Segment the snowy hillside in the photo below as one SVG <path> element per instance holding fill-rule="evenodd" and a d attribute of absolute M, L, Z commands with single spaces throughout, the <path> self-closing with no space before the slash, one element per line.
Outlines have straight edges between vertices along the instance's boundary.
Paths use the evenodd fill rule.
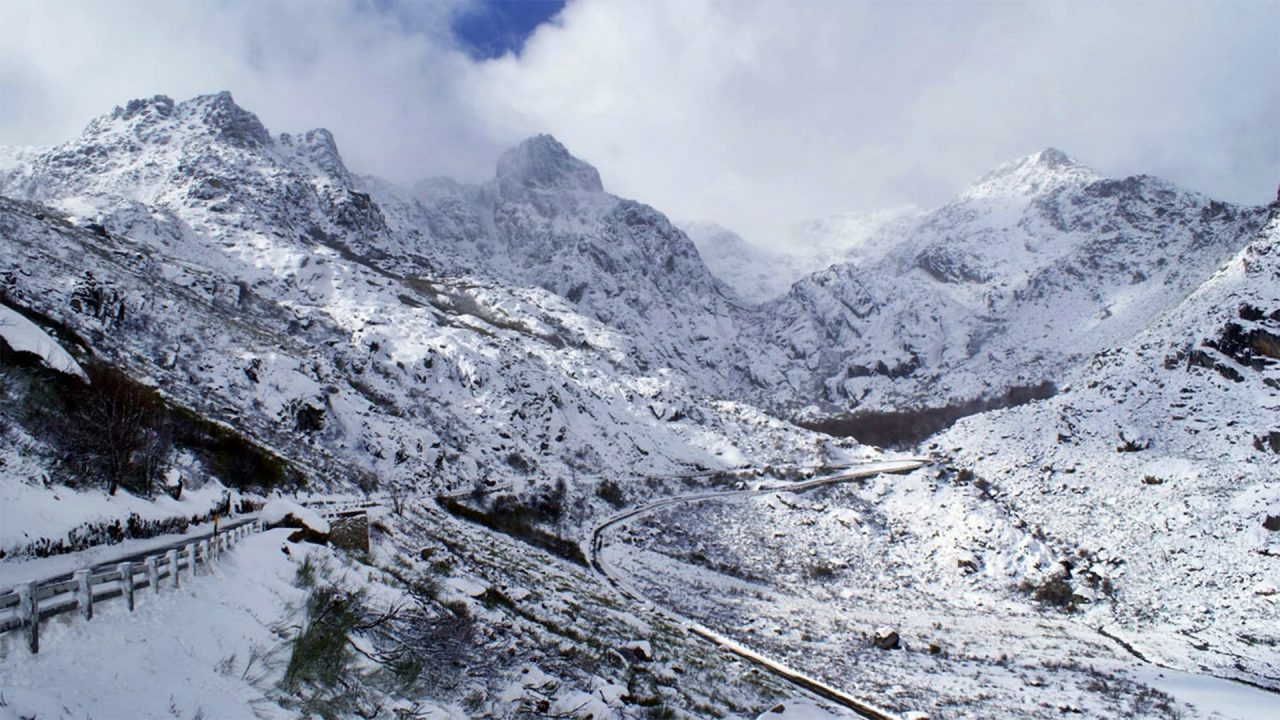
<path fill-rule="evenodd" d="M 1146 176 L 1108 181 L 1056 150 L 1046 150 L 985 175 L 952 203 L 921 216 L 878 263 L 837 266 L 800 281 L 786 297 L 767 306 L 764 330 L 768 343 L 784 348 L 789 362 L 813 370 L 813 378 L 792 401 L 798 406 L 814 402 L 819 414 L 912 407 L 939 407 L 977 398 L 997 396 L 1011 388 L 1059 382 L 1070 367 L 1102 349 L 1124 341 L 1189 294 L 1265 222 L 1266 209 L 1232 207 Z"/>
<path fill-rule="evenodd" d="M 368 196 L 356 189 L 325 131 L 274 137 L 225 93 L 176 104 L 166 98 L 137 101 L 92 123 L 81 138 L 39 156 L 3 190 L 68 210 L 79 227 L 36 205 L 5 201 L 0 211 L 7 266 L 1 269 L 6 299 L 67 322 L 99 353 L 112 357 L 187 404 L 222 420 L 233 420 L 281 447 L 302 447 L 396 483 L 444 487 L 596 472 L 602 467 L 641 475 L 802 460 L 821 440 L 738 404 L 710 400 L 666 368 L 648 368 L 626 328 L 675 313 L 639 280 L 673 293 L 715 294 L 717 286 L 697 263 L 692 270 L 655 273 L 633 252 L 669 252 L 673 268 L 697 251 L 659 216 L 644 207 L 599 194 L 595 176 L 556 154 L 567 168 L 542 169 L 538 147 L 558 148 L 546 137 L 506 160 L 500 211 L 513 265 L 570 281 L 580 271 L 606 285 L 582 291 L 597 316 L 622 308 L 631 314 L 607 325 L 578 313 L 570 302 L 536 287 L 505 287 L 483 278 L 453 278 L 412 253 L 391 254 L 400 238 Z M 609 232 L 628 233 L 607 256 L 579 236 L 552 207 L 590 207 L 591 217 Z M 573 266 L 562 277 L 534 260 L 546 235 L 601 262 Z M 626 261 L 635 273 L 620 280 L 600 268 Z M 558 178 L 574 184 L 566 196 L 553 193 Z M 76 299 L 85 292 L 105 299 L 90 307 Z"/>
<path fill-rule="evenodd" d="M 935 440 L 937 447 L 994 485 L 998 503 L 1054 540 L 1112 568 L 1117 596 L 1097 599 L 1090 616 L 1148 656 L 1179 665 L 1203 665 L 1225 675 L 1265 680 L 1271 688 L 1280 685 L 1275 619 L 1280 581 L 1275 562 L 1280 546 L 1280 471 L 1280 223 L 1273 205 L 1272 221 L 1199 289 L 1130 342 L 1099 354 L 1070 377 L 1069 389 L 1049 401 L 967 419 Z M 1072 576 L 1077 588 L 1090 563 L 1081 561 Z"/>

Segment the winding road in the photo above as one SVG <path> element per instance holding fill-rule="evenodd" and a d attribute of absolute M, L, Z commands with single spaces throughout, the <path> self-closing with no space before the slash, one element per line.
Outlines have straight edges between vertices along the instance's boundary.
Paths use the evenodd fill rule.
<path fill-rule="evenodd" d="M 665 507 L 744 496 L 783 492 L 801 492 L 822 486 L 846 482 L 883 473 L 901 473 L 911 471 L 928 464 L 930 460 L 921 456 L 852 466 L 840 474 L 794 483 L 778 483 L 740 490 L 696 493 L 666 498 L 620 512 L 604 520 L 593 528 L 586 554 L 592 568 L 621 593 L 665 615 L 694 634 L 808 692 L 846 708 L 869 720 L 901 720 L 897 716 L 821 681 L 768 658 L 733 640 L 671 610 L 658 605 L 633 586 L 620 571 L 608 564 L 601 556 L 606 532 L 638 517 Z"/>

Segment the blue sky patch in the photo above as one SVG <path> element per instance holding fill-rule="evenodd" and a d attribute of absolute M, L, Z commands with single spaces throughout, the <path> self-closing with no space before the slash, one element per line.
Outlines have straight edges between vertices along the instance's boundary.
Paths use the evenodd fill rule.
<path fill-rule="evenodd" d="M 453 34 L 473 58 L 480 60 L 496 58 L 508 52 L 519 53 L 528 38 L 536 28 L 556 15 L 565 5 L 564 0 L 478 0 L 456 17 L 452 25 Z"/>

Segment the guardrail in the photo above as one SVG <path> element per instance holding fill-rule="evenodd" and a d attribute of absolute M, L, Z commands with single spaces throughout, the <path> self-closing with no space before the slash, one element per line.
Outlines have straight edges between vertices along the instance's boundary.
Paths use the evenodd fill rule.
<path fill-rule="evenodd" d="M 0 634 L 23 629 L 30 653 L 39 653 L 40 623 L 46 619 L 78 610 L 84 621 L 92 620 L 95 602 L 124 597 L 129 611 L 135 610 L 135 591 L 150 587 L 157 594 L 165 584 L 173 588 L 180 587 L 181 572 L 187 570 L 194 576 L 194 567 L 211 562 L 241 539 L 264 529 L 261 520 L 242 520 L 223 531 L 185 540 L 135 557 L 80 570 L 38 582 L 20 584 L 0 595 Z M 376 500 L 330 501 L 307 503 L 325 517 L 336 518 L 361 514 L 381 505 Z"/>
<path fill-rule="evenodd" d="M 149 587 L 156 593 L 160 592 L 163 582 L 174 589 L 180 587 L 182 570 L 194 574 L 196 566 L 207 564 L 232 547 L 241 539 L 262 529 L 259 520 L 253 520 L 199 540 L 193 540 L 181 546 L 171 546 L 137 560 L 127 560 L 103 567 L 81 569 L 72 573 L 69 579 L 62 577 L 38 583 L 19 584 L 11 591 L 0 595 L 0 633 L 23 629 L 29 652 L 38 654 L 40 643 L 40 623 L 46 619 L 78 610 L 83 620 L 92 621 L 95 603 L 123 596 L 129 611 L 135 610 L 135 592 Z"/>
<path fill-rule="evenodd" d="M 368 499 L 366 500 L 316 500 L 303 502 L 302 505 L 317 511 L 324 516 L 339 516 L 347 514 L 366 511 L 370 509 L 383 507 L 383 502 L 376 500 Z"/>

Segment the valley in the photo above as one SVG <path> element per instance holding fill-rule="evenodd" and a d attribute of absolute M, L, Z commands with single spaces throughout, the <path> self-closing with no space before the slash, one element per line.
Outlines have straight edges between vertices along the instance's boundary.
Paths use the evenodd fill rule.
<path fill-rule="evenodd" d="M 193 684 L 215 674 L 228 696 L 175 693 L 173 715 L 289 717 L 770 717 L 811 703 L 816 716 L 920 717 L 1253 717 L 1280 692 L 1280 575 L 1280 206 L 1233 206 L 1147 175 L 1110 179 L 1052 147 L 998 167 L 937 208 L 817 220 L 804 230 L 817 249 L 787 261 L 794 283 L 757 284 L 772 262 L 724 230 L 673 222 L 656 208 L 609 193 L 599 172 L 549 135 L 535 135 L 502 154 L 489 180 L 398 183 L 350 172 L 328 130 L 276 135 L 225 92 L 178 101 L 162 96 L 127 101 L 60 146 L 0 152 L 0 508 L 0 591 L 41 576 L 37 568 L 86 566 L 99 553 L 243 519 L 273 497 L 377 499 L 368 552 L 350 554 L 265 533 L 230 564 L 143 611 L 153 625 L 172 626 L 184 601 L 217 619 L 220 640 L 181 661 Z M 0 635 L 0 716 L 120 715 L 129 706 L 45 683 L 49 673 L 75 675 L 67 654 L 80 641 L 99 651 L 127 641 L 129 616 L 109 609 L 101 625 L 54 622 L 39 656 Z M 160 631 L 136 661 L 159 674 L 166 657 L 184 654 L 181 633 Z M 306 642 L 325 640 L 334 672 L 300 676 Z M 330 602 L 351 609 L 333 637 L 313 637 Z M 217 600 L 217 581 L 249 600 Z"/>

